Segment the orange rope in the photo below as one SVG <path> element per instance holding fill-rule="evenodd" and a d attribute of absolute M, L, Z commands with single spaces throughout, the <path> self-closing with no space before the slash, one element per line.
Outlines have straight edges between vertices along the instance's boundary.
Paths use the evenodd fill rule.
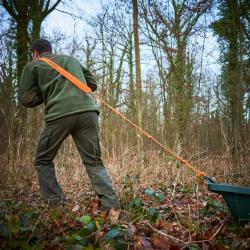
<path fill-rule="evenodd" d="M 114 113 L 122 118 L 138 130 L 145 136 L 149 139 L 157 144 L 162 148 L 168 153 L 172 155 L 176 158 L 183 164 L 189 168 L 199 176 L 203 177 L 205 174 L 204 172 L 199 170 L 193 166 L 184 159 L 179 156 L 173 151 L 171 150 L 161 143 L 159 141 L 149 134 L 136 124 L 130 120 L 124 115 L 120 112 L 114 108 L 106 102 L 99 96 L 92 92 L 92 95 L 98 100 L 112 110 Z"/>
<path fill-rule="evenodd" d="M 114 108 L 105 101 L 99 96 L 92 92 L 90 88 L 84 83 L 77 79 L 77 78 L 67 71 L 49 59 L 47 58 L 42 58 L 38 59 L 48 64 L 71 82 L 85 93 L 90 93 L 98 100 L 105 105 L 110 109 L 117 115 L 119 116 L 139 131 L 146 137 L 157 144 L 162 148 L 164 149 L 164 151 L 172 155 L 177 159 L 184 165 L 186 166 L 194 172 L 199 176 L 204 177 L 205 173 L 202 171 L 193 166 L 187 161 L 179 156 L 173 151 L 161 143 L 156 139 L 149 134 L 136 124 L 130 120 L 124 115 L 116 109 Z"/>
<path fill-rule="evenodd" d="M 70 81 L 77 87 L 83 91 L 85 93 L 90 93 L 91 91 L 91 89 L 86 84 L 82 82 L 69 72 L 65 70 L 65 69 L 61 67 L 57 64 L 55 63 L 51 60 L 47 58 L 40 58 L 38 59 L 48 64 L 62 75 Z"/>

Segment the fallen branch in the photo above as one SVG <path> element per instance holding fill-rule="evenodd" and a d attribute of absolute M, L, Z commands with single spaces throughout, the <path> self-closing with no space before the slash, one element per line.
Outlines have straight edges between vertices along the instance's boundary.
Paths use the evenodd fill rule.
<path fill-rule="evenodd" d="M 213 240 L 219 232 L 223 226 L 225 224 L 218 218 L 217 218 L 220 222 L 221 225 L 219 227 L 216 231 L 210 238 L 202 240 L 194 241 L 191 240 L 191 236 L 189 241 L 185 241 L 181 239 L 175 237 L 171 235 L 165 233 L 153 227 L 148 221 L 144 221 L 143 223 L 148 226 L 155 232 L 171 239 L 175 241 L 181 242 L 182 243 L 186 245 L 184 246 L 186 246 L 192 243 L 198 243 L 207 242 Z"/>

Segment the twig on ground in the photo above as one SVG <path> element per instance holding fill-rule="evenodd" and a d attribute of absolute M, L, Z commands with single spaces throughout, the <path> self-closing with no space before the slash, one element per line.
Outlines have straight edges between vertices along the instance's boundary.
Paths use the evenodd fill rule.
<path fill-rule="evenodd" d="M 188 242 L 186 242 L 171 235 L 165 233 L 153 227 L 148 221 L 147 221 L 142 222 L 146 224 L 145 225 L 149 226 L 153 231 L 157 233 L 167 237 L 173 240 L 186 244 Z"/>
<path fill-rule="evenodd" d="M 174 180 L 173 187 L 174 185 L 171 195 L 171 200 L 174 198 L 176 186 L 177 186 L 177 182 L 179 178 L 180 170 L 180 168 L 179 168 L 177 174 L 176 175 L 175 182 Z"/>
<path fill-rule="evenodd" d="M 185 246 L 189 245 L 191 243 L 200 243 L 210 241 L 214 239 L 219 232 L 223 226 L 225 224 L 218 218 L 217 218 L 220 222 L 221 224 L 214 234 L 209 238 L 207 239 L 195 241 L 193 241 L 192 242 L 191 237 L 189 241 L 185 241 L 181 239 L 179 239 L 171 235 L 165 233 L 153 227 L 148 221 L 144 221 L 145 225 L 149 226 L 153 231 L 157 233 L 167 237 L 171 239 L 182 243 L 186 245 Z"/>

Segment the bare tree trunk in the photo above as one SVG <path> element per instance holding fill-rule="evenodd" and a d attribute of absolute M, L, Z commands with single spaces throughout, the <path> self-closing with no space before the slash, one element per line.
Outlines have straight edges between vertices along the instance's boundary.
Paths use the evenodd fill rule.
<path fill-rule="evenodd" d="M 226 108 L 228 116 L 230 120 L 228 127 L 230 134 L 231 148 L 231 152 L 234 164 L 236 167 L 241 165 L 241 160 L 245 158 L 245 143 L 246 145 L 245 133 L 246 129 L 244 125 L 244 100 L 245 90 L 244 67 L 244 63 L 249 54 L 248 50 L 244 52 L 244 46 L 246 43 L 246 39 L 244 31 L 249 28 L 245 23 L 244 18 L 244 13 L 241 9 L 247 9 L 247 5 L 244 6 L 244 0 L 241 4 L 238 0 L 227 0 L 221 2 L 220 12 L 221 18 L 213 23 L 212 26 L 214 30 L 222 40 L 223 48 L 221 52 L 223 60 L 222 75 L 223 84 L 222 89 L 228 105 Z M 230 29 L 230 33 L 226 32 Z"/>
<path fill-rule="evenodd" d="M 43 1 L 45 0 L 39 0 L 29 1 L 21 0 L 17 1 L 13 0 L 3 0 L 1 4 L 16 23 L 16 54 L 17 58 L 16 69 L 16 85 L 14 89 L 15 93 L 19 87 L 19 83 L 23 68 L 30 58 L 30 54 L 28 49 L 30 42 L 34 41 L 35 39 L 39 38 L 42 21 L 52 12 L 61 1 L 62 0 L 58 0 L 50 6 L 51 0 Z M 17 137 L 21 135 L 25 134 L 26 125 L 27 121 L 27 109 L 20 106 L 18 108 L 18 114 L 16 117 L 16 135 Z M 28 26 L 32 20 L 32 30 L 30 35 L 29 31 Z"/>
<path fill-rule="evenodd" d="M 136 100 L 137 114 L 137 121 L 139 126 L 141 127 L 142 125 L 142 93 L 141 74 L 140 56 L 139 37 L 139 33 L 138 14 L 138 4 L 137 0 L 132 0 L 133 6 L 133 19 L 134 39 L 135 53 L 136 73 L 136 78 L 137 96 Z M 143 141 L 142 136 L 138 133 L 137 132 L 138 144 L 138 154 L 141 150 L 143 145 Z"/>
<path fill-rule="evenodd" d="M 136 117 L 134 113 L 135 113 L 135 90 L 134 81 L 133 70 L 134 66 L 133 61 L 133 43 L 132 34 L 131 32 L 129 39 L 128 55 L 129 73 L 129 107 L 131 111 L 132 118 L 134 118 Z"/>
<path fill-rule="evenodd" d="M 179 1 L 175 0 L 169 1 L 158 1 L 142 0 L 143 16 L 146 22 L 147 27 L 151 32 L 149 39 L 153 38 L 156 45 L 162 48 L 168 60 L 169 68 L 169 88 L 168 97 L 171 101 L 173 113 L 173 118 L 175 129 L 175 140 L 176 148 L 180 151 L 188 139 L 186 135 L 186 130 L 192 105 L 193 83 L 189 81 L 191 78 L 192 70 L 190 62 L 188 62 L 187 47 L 188 42 L 194 31 L 197 23 L 202 14 L 208 10 L 211 4 L 211 1 L 205 1 L 201 3 L 197 3 L 192 7 L 187 8 L 188 2 L 184 0 Z M 196 7 L 199 8 L 199 12 L 194 11 Z"/>

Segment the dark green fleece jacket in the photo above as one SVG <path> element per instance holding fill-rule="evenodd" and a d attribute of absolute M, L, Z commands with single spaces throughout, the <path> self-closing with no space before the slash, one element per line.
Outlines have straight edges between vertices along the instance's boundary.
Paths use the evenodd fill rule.
<path fill-rule="evenodd" d="M 42 103 L 45 105 L 45 120 L 50 121 L 73 114 L 89 111 L 94 111 L 99 112 L 98 108 L 94 99 L 91 94 L 85 94 L 68 80 L 61 75 L 50 66 L 44 62 L 38 60 L 34 60 L 26 65 L 23 70 L 20 81 L 18 97 L 21 104 L 27 107 L 34 107 Z M 79 61 L 69 56 L 61 55 L 56 55 L 49 52 L 43 52 L 40 57 L 45 57 L 50 59 L 68 71 L 80 80 L 85 83 L 94 91 L 96 90 L 97 86 L 96 82 L 92 74 L 79 63 Z"/>

